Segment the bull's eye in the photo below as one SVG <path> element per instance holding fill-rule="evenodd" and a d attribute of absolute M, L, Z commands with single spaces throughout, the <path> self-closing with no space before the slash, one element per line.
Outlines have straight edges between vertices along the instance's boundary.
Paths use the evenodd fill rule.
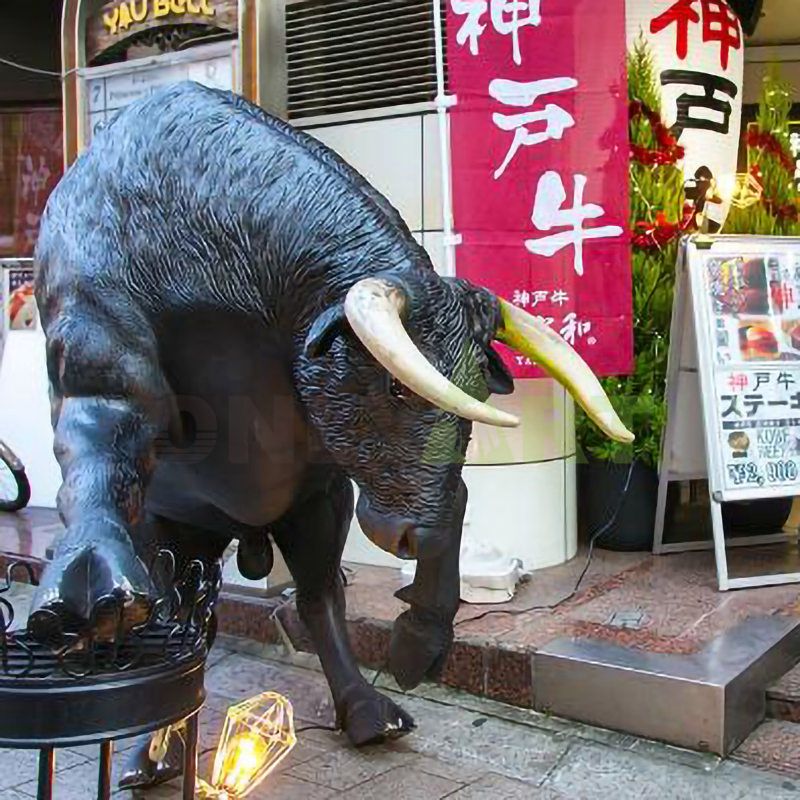
<path fill-rule="evenodd" d="M 410 390 L 400 381 L 396 378 L 390 376 L 389 393 L 394 397 L 398 399 L 408 399 L 411 395 Z"/>

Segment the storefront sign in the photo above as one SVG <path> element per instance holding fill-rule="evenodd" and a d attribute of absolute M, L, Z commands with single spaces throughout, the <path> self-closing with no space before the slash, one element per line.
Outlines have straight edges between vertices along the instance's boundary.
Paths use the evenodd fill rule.
<path fill-rule="evenodd" d="M 449 0 L 447 17 L 450 90 L 458 99 L 451 115 L 451 130 L 455 229 L 463 239 L 457 250 L 457 274 L 489 289 L 544 320 L 580 352 L 597 373 L 607 375 L 628 372 L 632 363 L 630 248 L 628 233 L 628 154 L 624 0 L 557 0 L 520 2 L 504 0 Z M 515 377 L 538 377 L 542 373 L 523 356 L 506 354 Z"/>
<path fill-rule="evenodd" d="M 687 182 L 687 196 L 694 201 L 699 211 L 707 210 L 714 231 L 720 228 L 728 212 L 727 191 L 736 175 L 741 126 L 744 61 L 744 38 L 740 20 L 725 0 L 627 0 L 628 32 L 628 50 L 632 49 L 642 39 L 647 42 L 653 55 L 662 90 L 662 114 L 685 152 L 683 167 Z M 724 202 L 719 210 L 705 206 L 706 196 L 712 188 L 712 180 L 719 181 Z"/>
<path fill-rule="evenodd" d="M 668 541 L 664 541 L 670 484 L 708 477 L 709 504 L 719 588 L 725 590 L 800 581 L 800 572 L 730 575 L 726 548 L 738 544 L 752 544 L 754 539 L 726 529 L 723 517 L 723 503 L 800 495 L 800 248 L 794 238 L 737 236 L 708 237 L 704 235 L 683 240 L 678 258 L 667 383 L 668 412 L 660 464 L 658 500 L 654 536 L 655 554 L 696 549 L 704 544 L 674 528 Z M 785 541 L 786 536 L 769 525 L 759 532 L 759 543 Z"/>
<path fill-rule="evenodd" d="M 86 40 L 86 55 L 90 65 L 102 52 L 156 28 L 185 25 L 202 26 L 210 30 L 222 29 L 232 32 L 238 31 L 238 0 L 122 0 L 105 3 L 87 19 Z"/>
<path fill-rule="evenodd" d="M 188 14 L 196 17 L 213 18 L 216 12 L 213 6 L 213 0 L 129 0 L 118 4 L 102 14 L 103 23 L 110 34 L 115 35 L 119 32 L 128 30 L 133 24 L 146 22 L 151 19 L 155 19 L 167 17 L 182 17 Z"/>

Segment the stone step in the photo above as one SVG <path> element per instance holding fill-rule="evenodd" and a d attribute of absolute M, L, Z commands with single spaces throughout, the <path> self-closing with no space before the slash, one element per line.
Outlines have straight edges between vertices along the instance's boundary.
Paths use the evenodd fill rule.
<path fill-rule="evenodd" d="M 767 716 L 771 718 L 795 723 L 800 722 L 800 663 L 767 689 L 766 706 Z"/>

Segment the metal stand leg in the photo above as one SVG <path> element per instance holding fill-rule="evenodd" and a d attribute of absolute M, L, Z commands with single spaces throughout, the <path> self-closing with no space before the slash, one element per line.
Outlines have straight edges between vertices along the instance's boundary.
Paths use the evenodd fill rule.
<path fill-rule="evenodd" d="M 113 746 L 113 742 L 109 740 L 102 743 L 101 748 L 97 796 L 97 800 L 110 800 L 111 796 L 112 766 Z"/>
<path fill-rule="evenodd" d="M 53 792 L 53 785 L 55 765 L 55 749 L 50 747 L 40 749 L 39 754 L 39 768 L 38 783 L 37 800 L 52 800 Z"/>
<path fill-rule="evenodd" d="M 185 736 L 184 765 L 183 786 L 183 800 L 194 800 L 197 773 L 198 743 L 199 731 L 198 714 L 196 713 L 186 719 Z"/>

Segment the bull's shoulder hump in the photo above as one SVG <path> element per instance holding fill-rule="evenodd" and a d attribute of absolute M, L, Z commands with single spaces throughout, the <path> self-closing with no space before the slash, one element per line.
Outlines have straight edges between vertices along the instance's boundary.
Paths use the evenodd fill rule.
<path fill-rule="evenodd" d="M 295 150 L 312 159 L 322 169 L 354 189 L 394 227 L 405 234 L 408 229 L 400 214 L 383 195 L 379 192 L 354 168 L 331 149 L 314 137 L 283 120 L 274 116 L 235 93 L 206 87 L 191 81 L 184 81 L 170 86 L 154 94 L 144 102 L 148 116 L 152 115 L 155 121 L 164 120 L 164 110 L 168 108 L 178 121 L 192 120 L 203 114 L 198 110 L 222 111 L 230 115 L 232 121 L 244 122 L 249 121 L 265 140 L 282 149 Z"/>

